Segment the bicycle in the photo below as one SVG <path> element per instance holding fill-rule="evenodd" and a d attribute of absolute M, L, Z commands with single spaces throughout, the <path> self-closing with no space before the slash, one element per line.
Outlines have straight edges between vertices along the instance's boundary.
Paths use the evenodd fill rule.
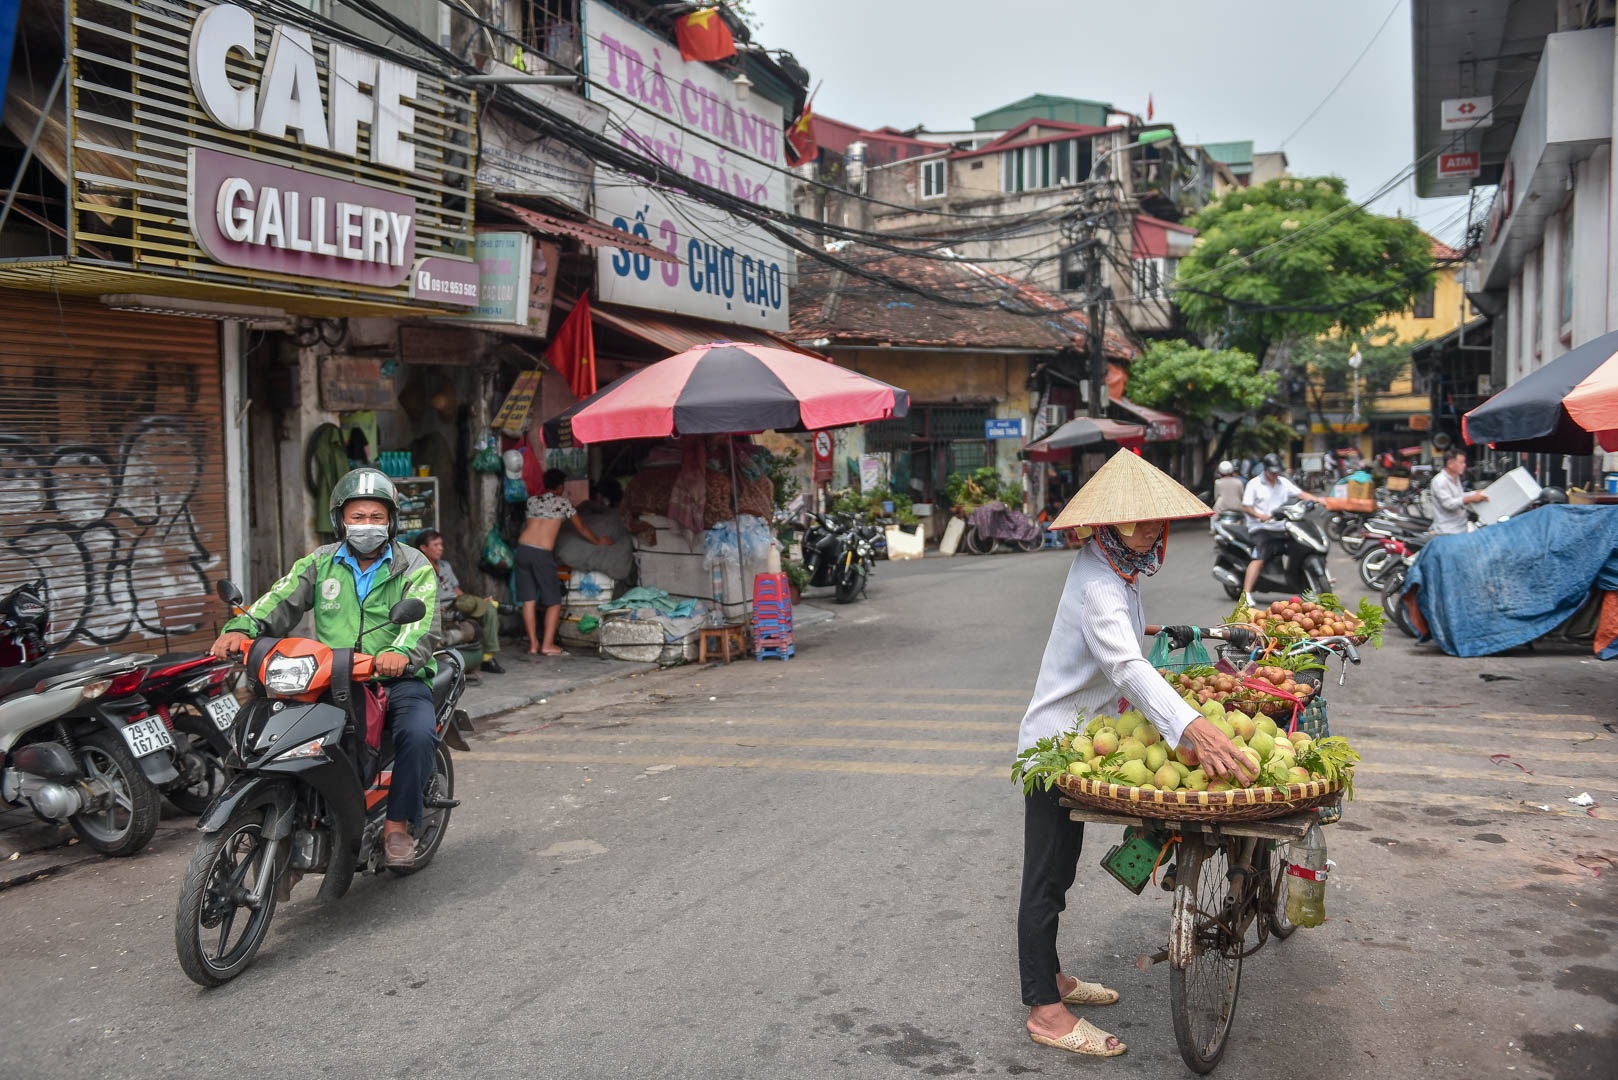
<path fill-rule="evenodd" d="M 1219 1064 L 1228 1042 L 1239 994 L 1242 962 L 1273 939 L 1285 940 L 1297 929 L 1286 916 L 1286 880 L 1290 843 L 1303 839 L 1312 825 L 1336 819 L 1320 812 L 1340 805 L 1340 796 L 1331 803 L 1281 817 L 1241 821 L 1219 821 L 1190 818 L 1159 820 L 1083 806 L 1063 798 L 1073 821 L 1130 827 L 1155 840 L 1159 849 L 1157 865 L 1168 864 L 1161 887 L 1174 894 L 1168 943 L 1156 952 L 1139 956 L 1136 965 L 1145 971 L 1166 960 L 1170 966 L 1170 1004 L 1176 1040 L 1183 1062 L 1196 1073 L 1207 1074 Z M 1221 642 L 1220 652 L 1228 658 L 1246 659 L 1256 641 L 1254 633 L 1240 626 L 1199 629 L 1200 638 Z M 1356 646 L 1345 637 L 1298 641 L 1285 651 L 1339 657 L 1345 666 L 1361 662 Z"/>

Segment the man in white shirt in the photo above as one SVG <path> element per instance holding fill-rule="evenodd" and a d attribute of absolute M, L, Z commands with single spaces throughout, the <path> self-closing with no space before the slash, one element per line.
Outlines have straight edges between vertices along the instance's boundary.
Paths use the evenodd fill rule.
<path fill-rule="evenodd" d="M 1282 461 L 1274 452 L 1263 456 L 1261 472 L 1249 481 L 1245 489 L 1242 502 L 1242 510 L 1260 524 L 1251 526 L 1253 544 L 1244 582 L 1244 591 L 1251 596 L 1266 561 L 1283 554 L 1285 549 L 1285 523 L 1274 521 L 1274 513 L 1294 496 L 1317 502 L 1317 497 L 1304 491 L 1282 474 Z"/>
<path fill-rule="evenodd" d="M 1442 469 L 1429 486 L 1432 508 L 1432 532 L 1436 534 L 1451 534 L 1465 532 L 1468 524 L 1467 505 L 1488 500 L 1488 495 L 1482 492 L 1465 492 L 1461 482 L 1467 468 L 1466 451 L 1458 447 L 1452 447 L 1444 453 Z"/>

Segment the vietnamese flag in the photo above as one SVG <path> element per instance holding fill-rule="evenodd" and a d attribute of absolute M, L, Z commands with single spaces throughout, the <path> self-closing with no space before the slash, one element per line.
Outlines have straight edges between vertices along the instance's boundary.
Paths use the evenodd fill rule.
<path fill-rule="evenodd" d="M 546 353 L 546 360 L 568 385 L 575 397 L 582 399 L 596 392 L 597 388 L 593 327 L 587 293 L 582 294 L 560 328 L 556 332 Z"/>
<path fill-rule="evenodd" d="M 786 131 L 787 153 L 789 164 L 797 165 L 815 158 L 819 151 L 815 130 L 811 99 L 799 117 Z"/>
<path fill-rule="evenodd" d="M 681 57 L 687 61 L 716 61 L 735 56 L 737 52 L 732 34 L 716 7 L 708 7 L 681 17 L 675 22 L 676 38 Z"/>

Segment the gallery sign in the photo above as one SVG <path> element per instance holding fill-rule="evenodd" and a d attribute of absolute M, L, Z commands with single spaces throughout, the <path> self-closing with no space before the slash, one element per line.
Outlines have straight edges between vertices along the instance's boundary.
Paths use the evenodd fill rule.
<path fill-rule="evenodd" d="M 754 91 L 743 97 L 730 77 L 705 63 L 684 61 L 675 47 L 597 0 L 583 4 L 587 74 L 597 97 L 611 115 L 620 145 L 633 152 L 657 160 L 671 172 L 780 212 L 791 210 L 784 157 L 783 108 Z M 597 218 L 675 256 L 665 264 L 620 249 L 598 248 L 598 294 L 603 301 L 676 312 L 776 331 L 789 330 L 788 286 L 794 264 L 789 246 L 756 224 L 720 212 L 664 186 L 598 167 L 595 193 Z"/>
<path fill-rule="evenodd" d="M 102 251 L 153 278 L 186 278 L 185 294 L 204 298 L 217 286 L 261 288 L 295 311 L 301 282 L 318 285 L 323 304 L 338 296 L 379 307 L 471 306 L 478 284 L 468 268 L 473 240 L 476 120 L 474 92 L 429 69 L 318 36 L 291 6 L 283 17 L 267 17 L 263 5 L 182 0 L 101 0 L 77 6 L 78 45 L 69 51 L 69 84 L 79 89 L 67 118 L 70 202 L 92 216 L 101 205 L 174 206 L 173 212 L 138 214 L 123 235 L 97 237 Z M 68 258 L 110 256 L 76 249 L 70 236 Z"/>
<path fill-rule="evenodd" d="M 415 252 L 415 200 L 407 195 L 326 177 L 231 154 L 194 147 L 188 153 L 188 205 L 192 232 L 205 254 L 216 262 L 251 269 L 384 287 L 398 286 L 408 277 Z"/>

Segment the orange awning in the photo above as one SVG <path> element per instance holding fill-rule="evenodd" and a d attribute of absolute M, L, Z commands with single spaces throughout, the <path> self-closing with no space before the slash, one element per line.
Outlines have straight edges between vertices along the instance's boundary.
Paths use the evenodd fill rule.
<path fill-rule="evenodd" d="M 1602 447 L 1609 452 L 1618 451 L 1618 354 L 1604 362 L 1575 386 L 1563 400 L 1563 405 L 1573 421 L 1586 430 L 1595 434 Z"/>

